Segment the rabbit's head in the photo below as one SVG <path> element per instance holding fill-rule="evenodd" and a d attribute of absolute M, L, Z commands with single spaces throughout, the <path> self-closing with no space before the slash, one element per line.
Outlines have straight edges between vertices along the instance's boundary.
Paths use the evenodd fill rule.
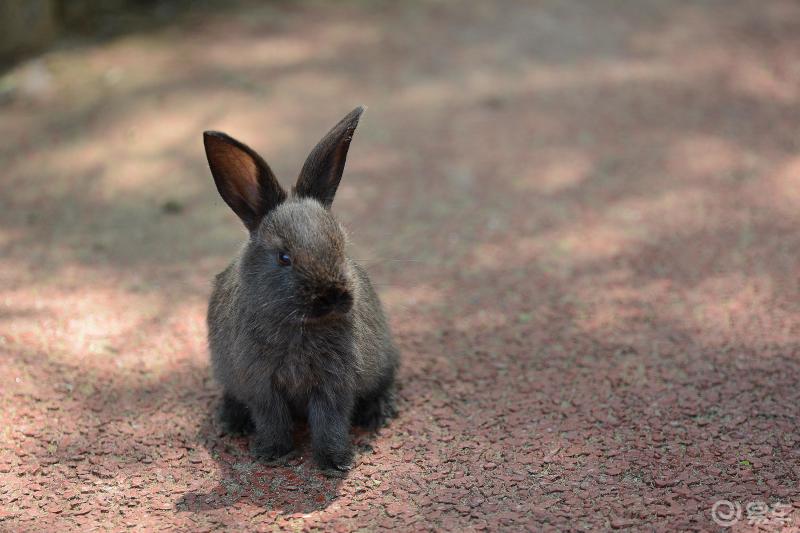
<path fill-rule="evenodd" d="M 251 235 L 241 258 L 241 280 L 246 299 L 261 312 L 273 315 L 287 321 L 314 321 L 346 316 L 351 309 L 357 289 L 351 265 L 345 253 L 345 232 L 329 210 L 342 175 L 350 142 L 363 110 L 358 106 L 328 132 L 310 153 L 290 194 L 283 189 L 265 161 L 249 147 L 222 133 L 204 132 L 204 142 L 209 165 L 219 193 L 248 229 Z"/>

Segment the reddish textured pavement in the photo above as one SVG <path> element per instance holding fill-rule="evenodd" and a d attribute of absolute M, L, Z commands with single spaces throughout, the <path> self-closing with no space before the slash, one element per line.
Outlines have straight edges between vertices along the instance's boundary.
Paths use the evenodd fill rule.
<path fill-rule="evenodd" d="M 0 531 L 49 531 L 109 529 L 251 530 L 292 529 L 555 529 L 714 530 L 710 509 L 716 500 L 795 505 L 782 525 L 800 527 L 800 276 L 800 6 L 790 1 L 638 1 L 547 2 L 267 3 L 186 15 L 174 23 L 93 43 L 72 43 L 12 70 L 0 84 L 0 376 Z M 246 440 L 222 436 L 209 415 L 220 393 L 209 377 L 204 320 L 210 278 L 232 257 L 245 233 L 215 193 L 203 156 L 200 131 L 225 130 L 260 149 L 284 181 L 294 175 L 311 144 L 342 114 L 361 102 L 370 108 L 355 139 L 335 210 L 351 230 L 355 255 L 367 264 L 385 301 L 404 358 L 399 419 L 377 436 L 358 434 L 358 466 L 346 477 L 326 477 L 309 461 L 307 439 L 285 466 L 262 466 L 247 455 Z M 780 518 L 769 513 L 765 530 L 780 530 Z M 733 530 L 756 529 L 744 516 Z"/>

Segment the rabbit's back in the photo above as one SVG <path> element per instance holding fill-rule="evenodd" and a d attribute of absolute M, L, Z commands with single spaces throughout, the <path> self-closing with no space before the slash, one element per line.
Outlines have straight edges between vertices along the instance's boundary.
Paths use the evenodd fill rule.
<path fill-rule="evenodd" d="M 393 379 L 399 360 L 399 353 L 393 341 L 384 311 L 377 295 L 364 268 L 357 263 L 353 262 L 359 292 L 354 309 L 354 317 L 353 330 L 355 345 L 359 355 L 358 362 L 359 392 L 363 394 L 371 393 Z"/>
<path fill-rule="evenodd" d="M 235 332 L 237 317 L 237 309 L 238 279 L 235 261 L 215 277 L 207 313 L 208 340 L 213 373 L 215 377 L 221 384 L 226 385 L 232 384 L 234 378 L 231 374 L 233 359 L 235 355 Z"/>

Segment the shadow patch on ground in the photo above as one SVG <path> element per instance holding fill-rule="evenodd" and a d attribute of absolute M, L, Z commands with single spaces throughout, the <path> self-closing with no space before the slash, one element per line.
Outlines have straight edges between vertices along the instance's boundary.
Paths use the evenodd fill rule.
<path fill-rule="evenodd" d="M 327 508 L 339 495 L 339 488 L 347 473 L 320 470 L 314 465 L 309 444 L 309 434 L 305 424 L 298 424 L 294 432 L 295 450 L 279 460 L 268 463 L 261 462 L 249 453 L 250 437 L 223 435 L 214 414 L 207 414 L 196 438 L 207 450 L 216 463 L 220 479 L 218 485 L 210 491 L 200 492 L 190 491 L 183 495 L 174 504 L 178 511 L 201 512 L 244 504 L 257 507 L 252 513 L 255 517 L 263 513 L 278 515 L 305 514 Z M 355 442 L 359 455 L 371 451 L 369 434 L 355 433 Z"/>

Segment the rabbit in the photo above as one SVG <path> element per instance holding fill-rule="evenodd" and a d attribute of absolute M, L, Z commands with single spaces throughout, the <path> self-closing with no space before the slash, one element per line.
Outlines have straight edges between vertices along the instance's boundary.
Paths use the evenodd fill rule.
<path fill-rule="evenodd" d="M 380 302 L 364 269 L 346 254 L 346 234 L 330 209 L 343 173 L 349 145 L 364 108 L 359 106 L 337 123 L 311 151 L 290 194 L 283 189 L 265 161 L 249 147 L 221 132 L 204 131 L 204 144 L 208 163 L 219 194 L 249 230 L 249 237 L 232 263 L 215 278 L 207 315 L 208 335 L 213 374 L 224 390 L 218 416 L 225 432 L 252 435 L 251 453 L 270 462 L 293 450 L 292 427 L 294 420 L 307 419 L 315 461 L 323 469 L 351 470 L 354 456 L 350 433 L 352 423 L 375 430 L 395 416 L 395 377 L 400 360 Z"/>

